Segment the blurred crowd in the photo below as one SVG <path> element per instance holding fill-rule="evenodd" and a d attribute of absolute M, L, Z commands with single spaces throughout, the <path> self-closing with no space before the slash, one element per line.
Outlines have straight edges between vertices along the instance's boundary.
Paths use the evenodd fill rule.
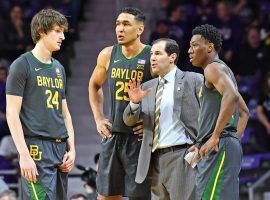
<path fill-rule="evenodd" d="M 73 47 L 73 42 L 79 39 L 79 35 L 78 22 L 85 19 L 84 17 L 83 6 L 87 0 L 17 0 L 9 0 L 7 1 L 0 1 L 0 65 L 7 65 L 23 53 L 32 49 L 34 45 L 31 38 L 30 28 L 31 18 L 40 10 L 44 8 L 52 8 L 57 10 L 67 16 L 69 23 L 69 31 L 65 35 L 66 39 L 61 48 L 61 51 L 57 52 L 54 56 L 62 63 L 66 70 L 67 77 L 70 77 L 69 58 L 73 58 L 75 53 Z"/>

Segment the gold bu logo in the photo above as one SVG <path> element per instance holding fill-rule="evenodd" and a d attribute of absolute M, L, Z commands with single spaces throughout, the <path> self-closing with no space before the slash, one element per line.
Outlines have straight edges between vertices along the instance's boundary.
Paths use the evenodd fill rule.
<path fill-rule="evenodd" d="M 30 155 L 33 159 L 34 160 L 39 161 L 37 160 L 41 160 L 42 156 L 42 152 L 38 150 L 40 148 L 36 145 L 30 145 L 30 149 L 29 152 L 30 150 Z"/>

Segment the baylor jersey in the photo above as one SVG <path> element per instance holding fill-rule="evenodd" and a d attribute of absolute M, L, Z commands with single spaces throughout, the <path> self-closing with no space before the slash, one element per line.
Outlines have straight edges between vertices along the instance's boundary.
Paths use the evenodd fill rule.
<path fill-rule="evenodd" d="M 30 51 L 22 55 L 12 63 L 7 80 L 6 89 L 6 93 L 9 95 L 21 96 L 23 99 L 20 113 L 20 117 L 23 129 L 25 135 L 32 136 L 42 136 L 54 138 L 64 138 L 68 137 L 62 114 L 62 100 L 65 99 L 65 89 L 66 79 L 64 69 L 62 65 L 57 60 L 53 59 L 51 64 L 45 64 L 39 61 Z"/>
<path fill-rule="evenodd" d="M 151 47 L 147 45 L 137 56 L 130 59 L 127 59 L 123 54 L 121 45 L 117 44 L 113 48 L 111 55 L 111 58 L 107 74 L 110 94 L 111 102 L 110 120 L 112 123 L 112 132 L 125 133 L 133 133 L 132 128 L 125 125 L 123 118 L 123 113 L 130 100 L 127 91 L 130 79 L 140 80 L 141 82 L 145 82 L 151 79 L 150 68 L 150 51 Z"/>
<path fill-rule="evenodd" d="M 197 139 L 198 142 L 201 142 L 202 140 L 207 139 L 211 136 L 215 128 L 217 120 L 219 115 L 221 104 L 222 96 L 215 88 L 213 89 L 209 89 L 206 87 L 204 82 L 203 82 L 199 92 L 200 107 L 199 118 L 198 120 L 199 124 L 199 129 Z M 237 105 L 234 112 L 229 121 L 225 126 L 222 132 L 224 134 L 237 131 L 237 126 L 239 118 L 239 104 L 237 104 Z M 234 84 L 237 89 L 237 84 L 232 71 L 230 69 L 222 60 L 216 58 L 213 62 L 217 62 L 226 66 L 227 72 Z"/>

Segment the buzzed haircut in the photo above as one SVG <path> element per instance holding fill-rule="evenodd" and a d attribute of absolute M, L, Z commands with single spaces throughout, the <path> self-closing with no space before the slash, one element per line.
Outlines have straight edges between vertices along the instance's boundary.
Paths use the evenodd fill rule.
<path fill-rule="evenodd" d="M 59 27 L 64 29 L 64 31 L 67 31 L 68 29 L 68 23 L 66 18 L 64 15 L 57 11 L 52 9 L 43 9 L 37 13 L 33 18 L 31 22 L 31 35 L 34 43 L 37 43 L 40 39 L 40 32 L 43 32 L 47 34 L 48 32 L 52 31 L 55 25 L 58 25 Z"/>
<path fill-rule="evenodd" d="M 174 53 L 178 54 L 177 55 L 176 60 L 175 58 L 174 64 L 177 64 L 179 55 L 179 46 L 175 40 L 168 38 L 162 38 L 158 39 L 154 41 L 153 41 L 152 45 L 153 45 L 159 42 L 164 41 L 165 43 L 165 51 L 169 56 Z"/>
<path fill-rule="evenodd" d="M 216 27 L 213 26 L 208 24 L 203 25 L 199 26 L 198 26 L 194 28 L 192 32 L 192 36 L 195 35 L 200 35 L 209 42 L 214 44 L 214 48 L 218 53 L 221 48 L 222 44 L 222 38 L 221 34 Z"/>
<path fill-rule="evenodd" d="M 120 15 L 122 13 L 126 13 L 130 14 L 134 16 L 136 21 L 140 22 L 144 24 L 146 19 L 145 15 L 144 15 L 140 9 L 133 7 L 124 7 L 126 8 L 122 8 L 119 13 L 118 15 Z"/>

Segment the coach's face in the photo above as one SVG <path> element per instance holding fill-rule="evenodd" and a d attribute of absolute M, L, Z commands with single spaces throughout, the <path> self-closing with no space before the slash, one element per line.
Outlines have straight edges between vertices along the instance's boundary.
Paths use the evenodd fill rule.
<path fill-rule="evenodd" d="M 116 27 L 115 29 L 118 43 L 121 44 L 127 44 L 131 43 L 140 37 L 144 29 L 144 27 L 143 23 L 139 22 L 136 20 L 134 15 L 126 13 L 121 13 L 118 17 L 116 21 Z"/>
<path fill-rule="evenodd" d="M 153 45 L 151 49 L 151 55 L 150 59 L 152 71 L 153 73 L 158 75 L 162 77 L 168 73 L 175 65 L 174 66 L 174 61 L 176 57 L 176 54 L 174 53 L 169 56 L 165 50 L 166 42 L 164 41 L 160 41 L 154 44 Z"/>

